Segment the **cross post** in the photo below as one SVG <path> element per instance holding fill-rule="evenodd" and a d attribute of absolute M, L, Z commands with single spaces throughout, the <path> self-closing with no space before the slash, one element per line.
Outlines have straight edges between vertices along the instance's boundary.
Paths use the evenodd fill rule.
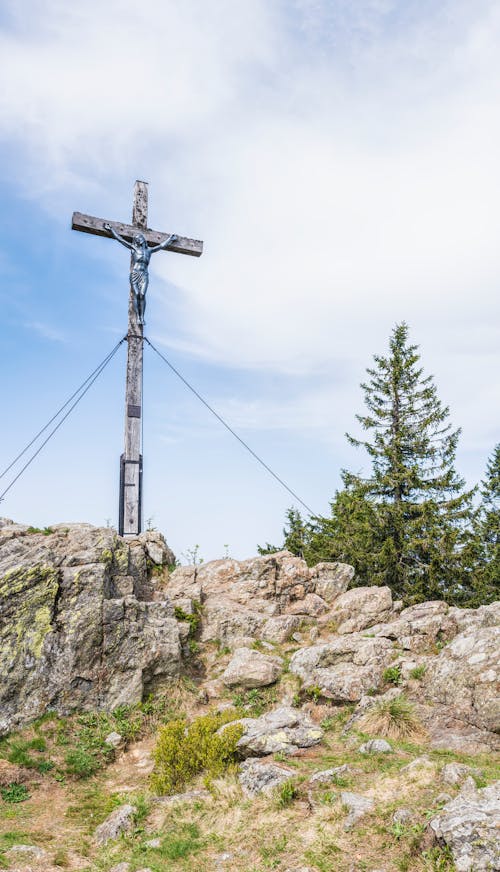
<path fill-rule="evenodd" d="M 131 538 L 138 535 L 142 529 L 142 463 L 143 365 L 144 326 L 132 283 L 134 260 L 132 255 L 131 264 L 131 282 L 129 295 L 127 340 L 128 344 L 125 397 L 124 450 L 120 460 L 119 519 L 118 530 L 120 535 Z M 204 247 L 201 241 L 154 231 L 147 228 L 148 212 L 148 184 L 143 181 L 135 181 L 132 217 L 132 226 L 97 218 L 77 212 L 73 213 L 72 228 L 89 234 L 118 238 L 124 244 L 133 243 L 137 234 L 142 234 L 148 250 L 151 246 L 162 249 L 193 256 L 200 256 Z"/>

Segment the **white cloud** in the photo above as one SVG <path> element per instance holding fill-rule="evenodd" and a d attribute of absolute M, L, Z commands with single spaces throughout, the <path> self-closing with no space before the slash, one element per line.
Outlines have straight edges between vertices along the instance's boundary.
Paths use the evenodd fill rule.
<path fill-rule="evenodd" d="M 429 2 L 297 0 L 291 4 L 261 0 L 183 0 L 183 4 L 154 0 L 145 7 L 130 0 L 75 5 L 56 0 L 23 4 L 8 3 L 13 23 L 0 37 L 1 79 L 0 124 L 4 144 L 20 149 L 14 165 L 18 185 L 56 217 L 75 208 L 119 218 L 129 179 L 146 176 L 151 182 L 151 220 L 158 227 L 206 239 L 202 260 L 159 255 L 154 264 L 155 333 L 175 347 L 228 367 L 253 369 L 311 378 L 274 415 L 293 429 L 313 422 L 319 432 L 333 428 L 335 415 L 325 411 L 329 390 L 313 387 L 316 375 L 343 373 L 350 381 L 334 386 L 341 408 L 360 409 L 359 382 L 373 352 L 384 350 L 392 324 L 406 318 L 422 348 L 425 368 L 436 373 L 441 394 L 467 432 L 469 445 L 483 445 L 494 429 L 497 405 L 493 383 L 497 336 L 490 325 L 498 318 L 500 191 L 500 109 L 498 103 L 500 8 L 496 2 Z M 263 418 L 274 427 L 268 400 L 250 400 L 227 411 L 253 427 Z M 160 305 L 160 279 L 178 289 L 175 333 Z"/>

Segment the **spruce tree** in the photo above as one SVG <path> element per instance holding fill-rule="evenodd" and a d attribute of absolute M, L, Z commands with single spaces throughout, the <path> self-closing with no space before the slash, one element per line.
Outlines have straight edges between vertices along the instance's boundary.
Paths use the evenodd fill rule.
<path fill-rule="evenodd" d="M 473 588 L 470 604 L 476 606 L 488 603 L 500 598 L 500 442 L 496 446 L 487 466 L 485 479 L 481 484 L 481 502 L 476 516 L 475 527 L 475 547 L 476 565 L 473 577 Z"/>
<path fill-rule="evenodd" d="M 467 604 L 473 595 L 471 533 L 473 490 L 466 492 L 464 482 L 453 469 L 460 430 L 453 430 L 449 421 L 449 409 L 440 403 L 432 376 L 424 376 L 417 347 L 408 342 L 408 326 L 404 323 L 395 326 L 390 339 L 388 356 L 374 356 L 374 366 L 367 370 L 369 379 L 361 385 L 368 413 L 356 416 L 367 436 L 364 440 L 347 435 L 352 446 L 365 448 L 372 467 L 366 477 L 342 470 L 343 488 L 333 497 L 330 518 L 313 518 L 306 522 L 293 510 L 289 510 L 284 547 L 305 557 L 309 564 L 324 560 L 339 560 L 355 565 L 357 584 L 387 584 L 395 596 L 404 598 L 407 603 L 440 598 L 459 603 Z"/>
<path fill-rule="evenodd" d="M 388 356 L 374 355 L 374 366 L 366 371 L 370 378 L 361 385 L 368 414 L 355 416 L 368 436 L 364 439 L 346 435 L 353 446 L 364 447 L 371 461 L 371 470 L 367 478 L 343 472 L 344 484 L 351 501 L 358 505 L 357 515 L 351 511 L 347 526 L 339 515 L 339 501 L 346 498 L 338 494 L 332 513 L 337 538 L 350 537 L 346 549 L 355 563 L 358 546 L 363 560 L 362 572 L 365 583 L 388 584 L 395 595 L 414 602 L 435 598 L 447 598 L 457 602 L 467 597 L 468 580 L 463 555 L 468 539 L 472 510 L 473 491 L 466 491 L 464 481 L 455 473 L 454 462 L 460 430 L 453 430 L 449 420 L 449 409 L 441 404 L 432 377 L 424 375 L 416 345 L 409 344 L 407 323 L 395 326 L 391 336 Z"/>

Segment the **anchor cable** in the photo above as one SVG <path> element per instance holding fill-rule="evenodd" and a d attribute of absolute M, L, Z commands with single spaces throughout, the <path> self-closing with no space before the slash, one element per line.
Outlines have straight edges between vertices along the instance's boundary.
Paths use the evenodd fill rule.
<path fill-rule="evenodd" d="M 85 395 L 114 356 L 127 337 L 123 337 L 114 348 L 94 370 L 64 404 L 60 408 L 30 442 L 5 469 L 0 475 L 1 479 L 26 452 L 47 429 L 76 396 L 77 398 L 65 414 L 7 487 L 0 495 L 0 502 L 2 502 L 4 497 L 38 455 Z"/>
<path fill-rule="evenodd" d="M 170 362 L 153 344 L 146 336 L 144 340 L 168 366 L 171 370 L 198 399 L 258 462 L 286 491 L 306 509 L 311 516 L 319 517 L 286 483 L 283 479 L 268 466 L 256 453 L 232 428 L 198 392 Z"/>

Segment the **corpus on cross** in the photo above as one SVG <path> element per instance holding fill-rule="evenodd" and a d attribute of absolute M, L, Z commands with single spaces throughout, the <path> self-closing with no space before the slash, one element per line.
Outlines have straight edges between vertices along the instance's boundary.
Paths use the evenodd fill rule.
<path fill-rule="evenodd" d="M 152 253 L 166 250 L 198 257 L 202 254 L 203 245 L 201 241 L 173 234 L 167 234 L 149 229 L 147 225 L 148 211 L 148 186 L 146 182 L 136 180 L 131 225 L 105 220 L 77 212 L 73 213 L 72 228 L 83 232 L 115 239 L 131 251 L 129 304 L 127 340 L 128 344 L 125 401 L 125 428 L 124 451 L 120 459 L 119 512 L 119 534 L 128 537 L 138 536 L 142 528 L 142 466 L 143 460 L 141 451 L 142 431 L 142 399 L 143 336 L 145 300 L 149 280 L 148 269 Z"/>
<path fill-rule="evenodd" d="M 130 283 L 133 294 L 133 301 L 139 325 L 145 326 L 144 316 L 146 304 L 146 294 L 149 282 L 149 274 L 148 270 L 151 254 L 168 248 L 171 243 L 177 238 L 175 234 L 172 234 L 159 244 L 150 248 L 147 243 L 143 234 L 139 233 L 134 235 L 132 243 L 127 242 L 113 227 L 108 221 L 102 226 L 119 242 L 131 251 Z"/>

